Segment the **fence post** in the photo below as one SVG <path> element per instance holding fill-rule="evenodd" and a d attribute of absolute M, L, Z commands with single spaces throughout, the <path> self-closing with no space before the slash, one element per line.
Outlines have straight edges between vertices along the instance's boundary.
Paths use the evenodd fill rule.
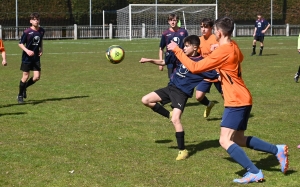
<path fill-rule="evenodd" d="M 0 39 L 2 39 L 2 26 L 0 24 Z"/>
<path fill-rule="evenodd" d="M 289 36 L 289 24 L 287 22 L 286 27 L 286 36 Z"/>
<path fill-rule="evenodd" d="M 78 35 L 77 24 L 74 24 L 74 40 L 77 40 L 78 39 Z"/>
<path fill-rule="evenodd" d="M 234 37 L 236 37 L 236 24 L 234 23 L 233 36 Z"/>
<path fill-rule="evenodd" d="M 112 39 L 113 35 L 113 33 L 112 24 L 110 22 L 109 27 L 109 39 Z"/>
<path fill-rule="evenodd" d="M 145 38 L 145 34 L 146 36 L 145 31 L 145 25 L 146 24 L 142 23 L 142 38 Z"/>

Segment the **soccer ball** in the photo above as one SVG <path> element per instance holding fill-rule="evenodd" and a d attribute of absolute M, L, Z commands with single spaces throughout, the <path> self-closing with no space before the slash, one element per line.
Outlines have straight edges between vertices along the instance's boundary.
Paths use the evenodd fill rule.
<path fill-rule="evenodd" d="M 125 56 L 125 52 L 122 47 L 121 47 L 118 45 L 113 45 L 109 47 L 106 52 L 106 57 L 108 61 L 114 64 L 118 64 L 119 63 L 123 61 L 121 60 L 123 60 Z"/>

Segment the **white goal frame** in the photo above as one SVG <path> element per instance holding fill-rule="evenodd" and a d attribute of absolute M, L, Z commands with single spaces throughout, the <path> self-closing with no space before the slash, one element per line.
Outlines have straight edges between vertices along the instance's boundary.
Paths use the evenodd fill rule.
<path fill-rule="evenodd" d="M 188 7 L 203 7 L 203 10 L 202 9 L 198 10 L 195 10 L 195 14 L 205 10 L 205 7 L 214 7 L 214 14 L 214 19 L 218 19 L 218 8 L 217 4 L 129 4 L 128 6 L 122 9 L 118 10 L 117 11 L 117 17 L 119 16 L 119 12 L 121 12 L 124 14 L 122 11 L 128 11 L 128 25 L 127 27 L 123 25 L 122 29 L 118 28 L 123 31 L 120 31 L 125 33 L 123 37 L 125 38 L 129 38 L 129 40 L 132 40 L 132 14 L 132 7 L 149 7 L 149 9 L 154 7 L 155 9 L 155 27 L 157 27 L 157 13 L 158 15 L 157 9 L 161 7 L 174 7 L 174 10 L 169 13 L 181 12 L 180 19 L 180 20 L 184 22 L 180 24 L 186 28 L 186 22 L 184 9 Z M 120 25 L 124 23 L 121 23 L 117 22 L 117 25 Z M 147 11 L 145 10 L 141 10 L 140 12 Z M 204 17 L 202 17 L 198 19 L 200 20 Z M 190 14 L 194 12 L 189 12 Z M 200 26 L 200 23 L 196 23 L 199 24 Z M 166 18 L 167 20 L 167 15 Z M 213 18 L 213 17 L 209 17 L 212 18 Z"/>

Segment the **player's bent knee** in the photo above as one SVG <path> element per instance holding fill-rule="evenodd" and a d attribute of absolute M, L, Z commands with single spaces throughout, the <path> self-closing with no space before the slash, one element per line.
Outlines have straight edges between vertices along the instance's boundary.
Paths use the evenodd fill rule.
<path fill-rule="evenodd" d="M 39 81 L 40 79 L 40 77 L 34 77 L 33 80 L 35 82 Z"/>
<path fill-rule="evenodd" d="M 142 97 L 141 101 L 144 105 L 149 106 L 149 104 L 150 102 L 148 97 L 147 96 L 143 96 L 145 97 Z"/>

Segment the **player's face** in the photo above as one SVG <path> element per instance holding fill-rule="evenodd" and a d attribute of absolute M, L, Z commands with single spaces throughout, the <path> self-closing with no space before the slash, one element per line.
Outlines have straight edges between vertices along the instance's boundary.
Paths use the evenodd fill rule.
<path fill-rule="evenodd" d="M 184 53 L 188 56 L 194 56 L 197 52 L 197 46 L 195 46 L 187 42 L 186 42 L 184 46 L 184 50 L 183 48 Z"/>
<path fill-rule="evenodd" d="M 258 20 L 261 20 L 261 16 L 259 14 L 257 17 Z"/>
<path fill-rule="evenodd" d="M 219 29 L 218 30 L 216 26 L 214 26 L 214 34 L 216 37 L 216 39 L 218 42 L 221 36 L 221 33 Z"/>
<path fill-rule="evenodd" d="M 175 18 L 171 18 L 173 19 L 169 19 L 168 22 L 171 28 L 176 28 L 177 26 L 178 20 Z"/>
<path fill-rule="evenodd" d="M 41 19 L 35 18 L 34 18 L 30 20 L 30 23 L 33 25 L 31 26 L 38 27 L 39 26 L 40 20 Z"/>
<path fill-rule="evenodd" d="M 200 28 L 201 30 L 202 36 L 207 37 L 209 37 L 212 33 L 212 28 L 209 26 L 202 23 L 201 24 Z"/>

